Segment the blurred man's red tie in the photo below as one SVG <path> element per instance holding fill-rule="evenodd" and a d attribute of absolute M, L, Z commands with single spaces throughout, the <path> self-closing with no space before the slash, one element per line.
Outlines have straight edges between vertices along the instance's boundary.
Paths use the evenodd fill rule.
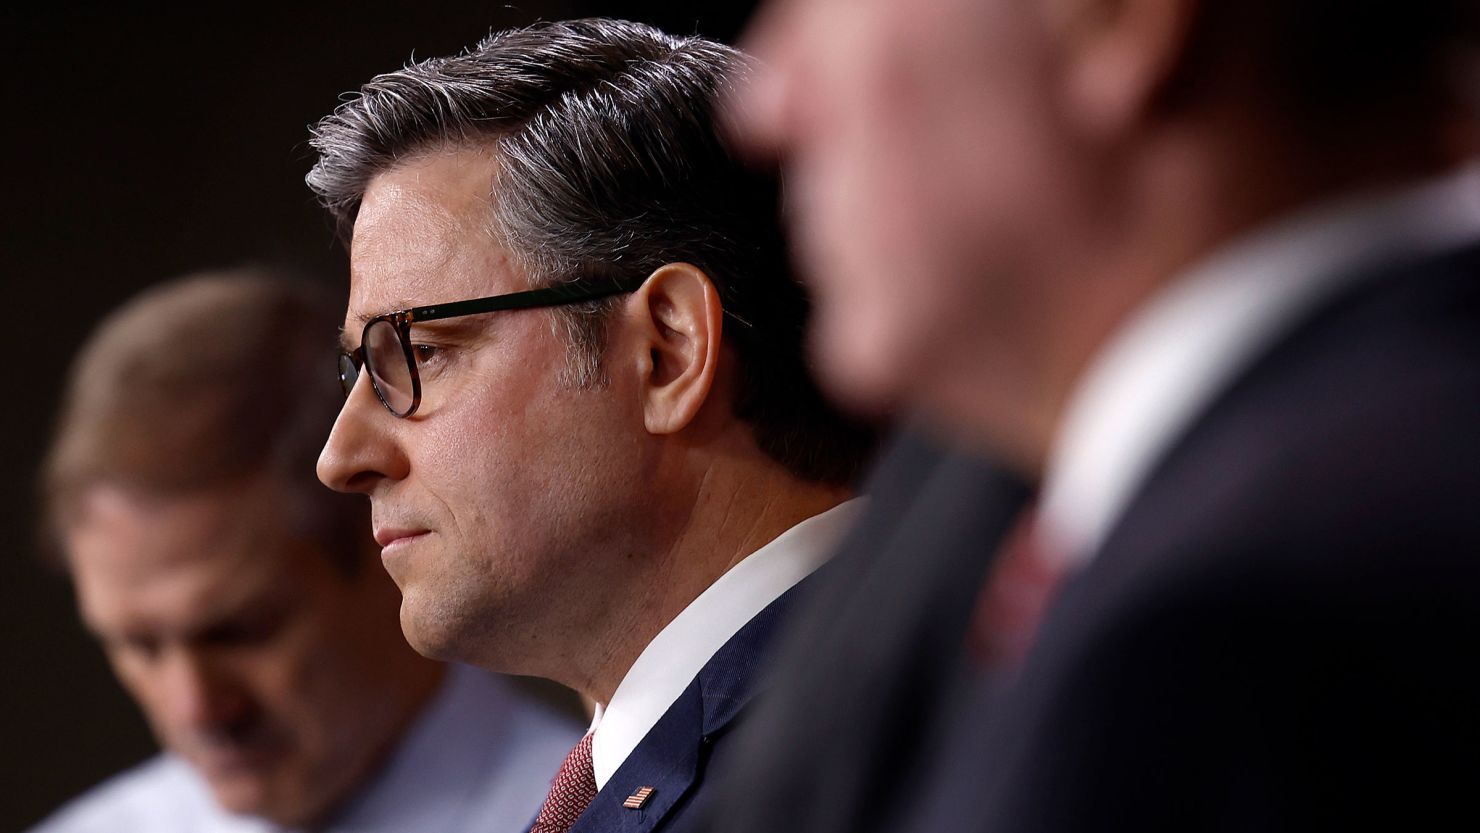
<path fill-rule="evenodd" d="M 1012 670 L 1019 667 L 1027 654 L 1044 613 L 1067 569 L 1065 560 L 1046 550 L 1037 513 L 1030 507 L 1024 511 L 1007 537 L 989 572 L 974 613 L 967 645 L 971 654 L 983 667 Z"/>

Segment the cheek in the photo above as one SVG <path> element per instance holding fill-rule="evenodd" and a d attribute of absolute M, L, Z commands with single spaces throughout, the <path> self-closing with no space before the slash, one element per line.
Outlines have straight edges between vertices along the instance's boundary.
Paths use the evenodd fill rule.
<path fill-rule="evenodd" d="M 436 424 L 428 423 L 423 450 L 413 465 L 420 469 L 419 481 L 455 528 L 466 531 L 493 518 L 503 517 L 526 500 L 529 486 L 527 460 L 543 442 L 528 417 L 532 415 L 480 397 L 438 417 Z"/>
<path fill-rule="evenodd" d="M 353 644 L 341 639 L 336 643 L 332 618 L 340 614 L 332 604 L 324 602 L 316 609 L 301 613 L 270 646 L 264 646 L 252 663 L 249 684 L 253 695 L 275 724 L 291 733 L 301 752 L 312 757 L 323 744 L 322 738 L 336 717 L 336 702 L 354 682 L 354 678 L 346 676 L 344 667 L 349 658 L 341 645 Z"/>
<path fill-rule="evenodd" d="M 274 729 L 284 738 L 288 750 L 282 766 L 273 773 L 273 780 L 287 793 L 312 801 L 338 780 L 346 762 L 356 756 L 366 737 L 374 737 L 375 726 L 365 719 L 364 692 L 370 689 L 371 680 L 350 668 L 343 647 L 338 652 L 322 645 L 283 658 L 259 682 L 258 693 Z"/>
<path fill-rule="evenodd" d="M 940 316 L 953 308 L 947 284 L 954 271 L 943 268 L 938 231 L 953 218 L 939 216 L 936 206 L 942 195 L 929 193 L 907 136 L 869 138 L 865 130 L 856 130 L 840 140 L 839 153 L 818 155 L 799 167 L 794 178 L 796 204 L 791 214 L 801 223 L 800 241 L 805 273 L 816 294 L 818 312 L 813 345 L 832 393 L 854 406 L 869 409 L 887 407 L 900 394 Z"/>
<path fill-rule="evenodd" d="M 828 392 L 848 406 L 868 412 L 886 409 L 911 392 L 918 365 L 926 359 L 935 324 L 929 312 L 933 305 L 919 292 L 902 296 L 897 288 L 858 280 L 834 293 L 824 293 L 820 296 L 812 343 Z"/>
<path fill-rule="evenodd" d="M 523 467 L 523 460 L 547 444 L 551 420 L 558 415 L 549 401 L 563 363 L 564 351 L 550 333 L 551 325 L 538 311 L 509 314 L 515 317 L 503 321 L 500 343 L 486 346 L 457 371 L 457 380 L 433 412 L 415 428 L 421 479 L 454 494 L 462 484 L 474 493 L 504 479 L 505 472 Z"/>
<path fill-rule="evenodd" d="M 323 710 L 320 677 L 324 672 L 324 663 L 334 661 L 330 652 L 312 651 L 309 646 L 287 645 L 278 647 L 273 653 L 257 662 L 251 684 L 257 698 L 274 723 L 291 731 L 299 745 L 311 745 Z"/>
<path fill-rule="evenodd" d="M 489 349 L 477 366 L 469 368 L 466 380 L 432 417 L 419 425 L 419 479 L 445 497 L 455 516 L 492 506 L 515 511 L 533 494 L 543 493 L 540 481 L 565 462 L 580 462 L 571 446 L 592 430 L 591 406 L 582 392 L 565 389 L 558 380 L 565 363 L 565 345 L 551 333 L 551 322 L 535 314 L 507 329 L 508 344 Z"/>
<path fill-rule="evenodd" d="M 491 385 L 471 391 L 419 427 L 424 429 L 413 468 L 445 545 L 454 547 L 454 562 L 492 565 L 500 552 L 514 547 L 547 522 L 552 504 L 568 499 L 564 474 L 583 465 L 585 457 L 574 441 L 589 429 L 574 417 L 581 404 L 548 389 L 554 384 L 516 389 Z M 541 366 L 537 373 L 556 373 Z"/>
<path fill-rule="evenodd" d="M 170 712 L 166 707 L 161 675 L 149 672 L 138 662 L 109 655 L 109 662 L 119 683 L 136 703 L 158 735 L 168 734 L 171 725 Z"/>

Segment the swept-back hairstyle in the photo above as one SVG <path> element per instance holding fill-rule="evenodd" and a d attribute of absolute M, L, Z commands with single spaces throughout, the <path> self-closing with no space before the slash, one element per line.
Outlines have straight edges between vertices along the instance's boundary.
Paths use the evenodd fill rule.
<path fill-rule="evenodd" d="M 288 524 L 321 547 L 347 573 L 358 568 L 369 532 L 368 504 L 360 497 L 334 493 L 317 482 L 314 463 L 344 399 L 329 368 L 334 352 L 334 335 L 342 319 L 337 300 L 326 287 L 256 269 L 191 276 L 152 287 L 109 315 L 92 334 L 73 363 L 54 439 L 40 473 L 46 550 L 57 554 L 61 535 L 75 520 L 82 498 L 92 486 L 106 484 L 164 498 L 204 490 L 268 474 L 287 497 Z"/>
<path fill-rule="evenodd" d="M 759 447 L 802 479 L 836 483 L 852 481 L 874 444 L 875 431 L 837 413 L 820 395 L 805 360 L 804 329 L 810 309 L 807 294 L 790 270 L 782 236 L 776 178 L 749 169 L 732 156 L 721 137 L 717 109 L 727 89 L 747 72 L 741 52 L 700 37 L 673 37 L 646 25 L 604 19 L 544 23 L 494 34 L 460 55 L 424 60 L 376 77 L 312 129 L 311 146 L 320 154 L 307 179 L 349 243 L 362 198 L 372 178 L 411 156 L 447 147 L 487 147 L 499 164 L 490 188 L 489 223 L 537 285 L 600 277 L 643 277 L 666 263 L 687 262 L 702 268 L 715 284 L 726 313 L 725 337 L 738 353 L 741 373 L 733 410 L 752 426 Z M 616 302 L 608 300 L 559 310 L 570 339 L 574 382 L 585 385 L 601 384 L 606 314 Z"/>

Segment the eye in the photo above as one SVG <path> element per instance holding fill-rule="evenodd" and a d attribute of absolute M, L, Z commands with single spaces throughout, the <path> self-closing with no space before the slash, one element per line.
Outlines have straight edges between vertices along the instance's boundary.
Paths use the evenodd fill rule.
<path fill-rule="evenodd" d="M 426 344 L 412 344 L 411 351 L 414 359 L 418 366 L 423 366 L 434 362 L 438 357 L 442 349 L 434 345 Z"/>
<path fill-rule="evenodd" d="M 248 615 L 237 617 L 217 623 L 199 633 L 196 638 L 200 644 L 224 647 L 245 647 L 261 644 L 269 641 L 275 637 L 285 623 L 287 611 L 275 608 L 270 608 Z"/>
<path fill-rule="evenodd" d="M 444 369 L 452 355 L 450 348 L 439 345 L 423 343 L 413 343 L 410 350 L 418 372 L 424 379 L 433 377 Z"/>
<path fill-rule="evenodd" d="M 161 640 L 154 636 L 143 634 L 128 634 L 124 635 L 104 637 L 102 641 L 105 651 L 117 661 L 136 663 L 150 663 L 158 657 L 162 649 Z"/>

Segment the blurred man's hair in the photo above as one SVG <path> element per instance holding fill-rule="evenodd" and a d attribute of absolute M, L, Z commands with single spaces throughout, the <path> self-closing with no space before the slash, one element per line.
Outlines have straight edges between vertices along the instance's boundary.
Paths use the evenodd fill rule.
<path fill-rule="evenodd" d="M 717 106 L 727 87 L 745 74 L 745 59 L 735 49 L 697 37 L 674 37 L 642 24 L 595 19 L 542 24 L 493 34 L 461 55 L 425 60 L 373 79 L 314 128 L 311 143 L 320 156 L 306 180 L 335 218 L 347 243 L 365 190 L 375 176 L 414 155 L 446 148 L 487 147 L 499 163 L 490 200 L 489 226 L 516 255 L 536 286 L 596 277 L 643 277 L 666 263 L 689 262 L 712 278 L 728 316 L 724 333 L 740 357 L 741 376 L 734 406 L 736 415 L 752 425 L 759 448 L 803 479 L 836 483 L 850 482 L 873 447 L 875 432 L 841 416 L 820 396 L 804 359 L 803 337 L 809 306 L 807 295 L 789 268 L 779 220 L 778 185 L 773 177 L 748 170 L 731 156 L 718 134 Z M 585 386 L 601 385 L 606 315 L 618 302 L 610 299 L 559 310 L 571 348 L 570 383 Z"/>
<path fill-rule="evenodd" d="M 91 336 L 74 361 L 52 445 L 44 463 L 41 480 L 46 550 L 57 553 L 62 534 L 75 520 L 88 490 L 105 484 L 148 496 L 178 497 L 268 474 L 287 499 L 283 503 L 294 516 L 284 519 L 325 551 L 347 574 L 356 570 L 369 526 L 367 502 L 325 489 L 315 478 L 315 460 L 344 399 L 332 370 L 335 338 L 343 317 L 335 294 L 308 281 L 257 270 L 245 269 L 183 278 L 150 288 L 107 317 Z"/>

